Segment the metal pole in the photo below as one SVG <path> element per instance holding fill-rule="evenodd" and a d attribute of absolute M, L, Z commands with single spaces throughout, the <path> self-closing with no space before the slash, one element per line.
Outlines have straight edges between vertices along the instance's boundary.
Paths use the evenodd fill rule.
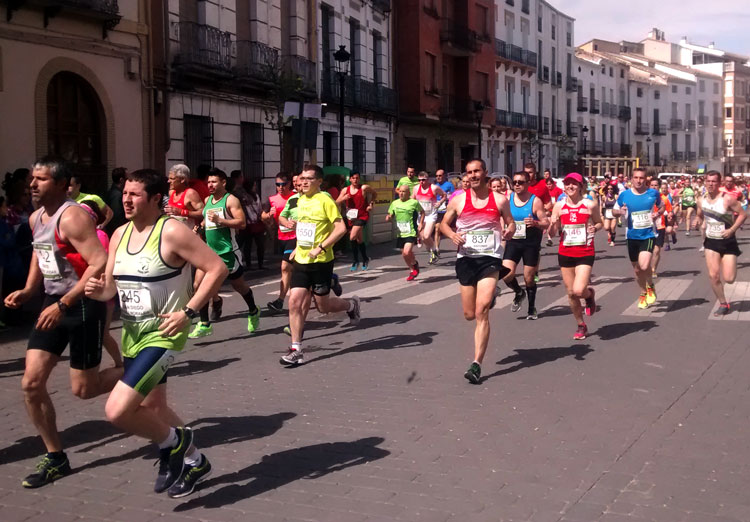
<path fill-rule="evenodd" d="M 339 162 L 340 166 L 344 166 L 344 105 L 345 77 L 343 73 L 339 73 L 340 91 L 339 123 L 340 127 L 339 132 Z"/>
<path fill-rule="evenodd" d="M 298 143 L 297 158 L 297 171 L 299 174 L 302 170 L 304 161 L 304 151 L 306 128 L 306 118 L 304 118 L 304 103 L 300 101 L 299 106 L 299 110 L 298 117 L 300 121 L 300 138 Z"/>

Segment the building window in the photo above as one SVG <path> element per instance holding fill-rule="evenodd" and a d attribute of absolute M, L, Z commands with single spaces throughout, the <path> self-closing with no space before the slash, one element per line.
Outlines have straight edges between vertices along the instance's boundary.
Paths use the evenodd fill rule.
<path fill-rule="evenodd" d="M 480 101 L 486 105 L 491 105 L 489 98 L 489 75 L 485 73 L 481 72 L 477 72 L 476 75 L 479 101 Z"/>
<path fill-rule="evenodd" d="M 425 92 L 432 94 L 437 94 L 438 90 L 437 85 L 437 67 L 436 65 L 437 57 L 429 52 L 425 52 L 426 57 L 425 64 L 426 69 L 425 74 Z"/>
<path fill-rule="evenodd" d="M 543 32 L 543 19 L 541 15 L 539 15 L 538 18 L 538 32 L 541 33 Z"/>
<path fill-rule="evenodd" d="M 406 164 L 414 167 L 417 171 L 426 170 L 426 143 L 424 138 L 405 138 L 406 150 Z"/>
<path fill-rule="evenodd" d="M 325 131 L 323 134 L 323 162 L 326 166 L 339 164 L 338 157 L 338 150 L 337 146 L 338 142 L 338 137 L 336 132 L 331 132 Z"/>
<path fill-rule="evenodd" d="M 209 117 L 188 115 L 184 115 L 184 149 L 185 162 L 192 171 L 202 164 L 213 165 L 213 132 L 212 119 Z"/>
<path fill-rule="evenodd" d="M 613 77 L 613 68 L 611 67 L 609 67 L 609 76 L 612 77 Z"/>
<path fill-rule="evenodd" d="M 490 39 L 489 30 L 489 21 L 488 10 L 486 6 L 477 5 L 475 13 L 476 15 L 476 28 L 479 37 L 487 41 L 491 40 Z"/>
<path fill-rule="evenodd" d="M 728 119 L 732 119 L 732 107 L 725 107 L 725 118 Z"/>
<path fill-rule="evenodd" d="M 521 9 L 523 13 L 528 14 L 530 13 L 529 2 L 530 4 L 529 0 L 522 0 Z"/>
<path fill-rule="evenodd" d="M 360 135 L 352 135 L 352 170 L 356 172 L 364 173 L 366 167 L 365 148 L 365 137 Z"/>
<path fill-rule="evenodd" d="M 506 0 L 506 4 L 510 6 L 514 6 L 514 0 Z"/>
<path fill-rule="evenodd" d="M 704 93 L 705 91 L 705 80 L 700 80 L 699 83 L 699 92 Z"/>
<path fill-rule="evenodd" d="M 638 87 L 636 91 L 636 96 L 640 98 L 643 97 L 643 89 L 640 87 Z"/>
<path fill-rule="evenodd" d="M 382 46 L 383 40 L 381 34 L 377 31 L 373 31 L 373 80 L 376 85 L 382 85 Z"/>
<path fill-rule="evenodd" d="M 686 94 L 689 95 L 691 94 L 691 87 L 686 87 Z"/>
<path fill-rule="evenodd" d="M 659 90 L 655 90 L 654 93 L 654 99 L 658 100 L 659 98 L 660 100 L 660 92 Z"/>
<path fill-rule="evenodd" d="M 264 172 L 264 129 L 263 124 L 246 122 L 241 122 L 241 169 L 246 179 L 251 178 L 262 179 Z"/>
<path fill-rule="evenodd" d="M 566 32 L 566 42 L 567 46 L 572 46 L 572 36 L 571 32 Z"/>
<path fill-rule="evenodd" d="M 551 26 L 551 36 L 552 40 L 555 40 L 556 38 L 556 27 L 553 23 Z"/>
<path fill-rule="evenodd" d="M 624 69 L 621 69 L 620 72 L 620 77 L 621 79 L 624 78 Z"/>
<path fill-rule="evenodd" d="M 351 54 L 350 61 L 350 75 L 355 78 L 360 77 L 361 73 L 360 68 L 361 57 L 360 59 L 360 27 L 359 23 L 356 19 L 350 18 L 349 25 L 350 41 L 349 50 Z"/>
<path fill-rule="evenodd" d="M 387 139 L 378 137 L 375 140 L 375 169 L 376 173 L 387 173 Z"/>
<path fill-rule="evenodd" d="M 677 87 L 676 85 L 672 85 L 671 89 L 672 93 L 677 93 Z"/>
<path fill-rule="evenodd" d="M 454 161 L 454 141 L 436 140 L 437 156 L 437 169 L 443 169 L 448 173 L 452 172 L 455 168 Z"/>
<path fill-rule="evenodd" d="M 718 82 L 714 82 L 713 87 L 713 93 L 715 94 L 719 94 L 719 84 Z"/>

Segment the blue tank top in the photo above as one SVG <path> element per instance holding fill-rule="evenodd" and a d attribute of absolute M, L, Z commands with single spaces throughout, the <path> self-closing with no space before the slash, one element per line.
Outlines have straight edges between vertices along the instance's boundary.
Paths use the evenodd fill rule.
<path fill-rule="evenodd" d="M 526 218 L 530 217 L 537 221 L 539 221 L 533 211 L 533 203 L 536 197 L 536 196 L 532 194 L 528 201 L 522 206 L 517 206 L 515 203 L 515 193 L 511 195 L 510 202 L 511 211 L 513 219 L 517 222 L 522 221 Z"/>

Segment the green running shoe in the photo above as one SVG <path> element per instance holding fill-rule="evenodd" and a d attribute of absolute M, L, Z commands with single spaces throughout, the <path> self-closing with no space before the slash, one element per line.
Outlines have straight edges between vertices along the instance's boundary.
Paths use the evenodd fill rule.
<path fill-rule="evenodd" d="M 475 384 L 479 384 L 481 380 L 481 368 L 479 364 L 474 361 L 466 372 L 465 372 L 464 376 L 470 383 Z"/>
<path fill-rule="evenodd" d="M 213 329 L 211 325 L 205 325 L 199 322 L 188 336 L 189 338 L 194 339 L 209 336 L 213 334 Z"/>
<path fill-rule="evenodd" d="M 196 484 L 207 478 L 211 473 L 212 466 L 205 456 L 201 454 L 201 461 L 196 465 L 190 465 L 186 464 L 180 479 L 173 485 L 169 488 L 167 493 L 170 498 L 180 498 L 190 495 L 194 490 Z"/>
<path fill-rule="evenodd" d="M 29 475 L 22 481 L 23 488 L 37 488 L 49 484 L 58 479 L 72 472 L 67 455 L 62 459 L 52 459 L 46 454 L 37 465 L 36 472 Z"/>
<path fill-rule="evenodd" d="M 259 326 L 259 320 L 260 310 L 256 305 L 256 309 L 255 313 L 248 314 L 248 324 L 247 329 L 249 333 L 253 333 L 257 331 Z"/>

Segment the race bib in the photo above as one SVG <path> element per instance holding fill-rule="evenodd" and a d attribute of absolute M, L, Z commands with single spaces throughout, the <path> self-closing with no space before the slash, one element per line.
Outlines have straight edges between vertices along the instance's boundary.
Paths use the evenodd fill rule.
<path fill-rule="evenodd" d="M 347 219 L 352 220 L 357 219 L 358 217 L 359 212 L 357 208 L 351 208 L 347 210 L 346 215 Z"/>
<path fill-rule="evenodd" d="M 634 229 L 645 229 L 652 228 L 653 224 L 653 219 L 650 210 L 645 210 L 641 211 L 636 211 L 631 213 L 632 224 Z"/>
<path fill-rule="evenodd" d="M 706 237 L 713 239 L 724 239 L 722 233 L 725 229 L 725 224 L 721 222 L 710 222 L 706 221 Z"/>
<path fill-rule="evenodd" d="M 494 253 L 495 247 L 495 241 L 494 232 L 491 230 L 476 230 L 466 232 L 464 247 L 465 250 L 470 253 L 483 254 L 489 254 Z"/>
<path fill-rule="evenodd" d="M 316 223 L 298 222 L 296 228 L 297 244 L 305 248 L 312 248 L 314 244 L 316 229 Z"/>
<path fill-rule="evenodd" d="M 218 215 L 219 218 L 225 218 L 224 209 L 210 209 L 206 211 L 205 226 L 205 230 L 215 229 L 220 226 L 220 225 L 210 220 L 210 215 Z"/>
<path fill-rule="evenodd" d="M 605 218 L 608 219 L 614 219 L 613 210 L 609 208 L 605 208 L 604 215 Z"/>
<path fill-rule="evenodd" d="M 434 207 L 433 201 L 431 200 L 420 200 L 419 202 L 422 207 L 423 211 L 424 209 L 425 214 L 429 214 L 433 211 Z"/>
<path fill-rule="evenodd" d="M 122 311 L 123 315 L 135 321 L 141 321 L 154 317 L 152 306 L 151 295 L 149 289 L 142 286 L 141 282 L 118 282 L 117 287 Z"/>
<path fill-rule="evenodd" d="M 53 245 L 48 243 L 33 243 L 33 248 L 37 255 L 38 265 L 42 274 L 44 279 L 61 279 L 62 277 L 54 252 Z"/>
<path fill-rule="evenodd" d="M 587 238 L 586 224 L 567 224 L 563 226 L 563 232 L 564 236 L 563 241 L 563 246 L 586 246 Z"/>
<path fill-rule="evenodd" d="M 396 224 L 398 229 L 401 236 L 408 236 L 412 234 L 412 224 L 409 222 L 397 222 Z"/>
<path fill-rule="evenodd" d="M 511 237 L 514 239 L 526 239 L 526 225 L 524 221 L 515 221 L 516 228 L 513 236 Z"/>

